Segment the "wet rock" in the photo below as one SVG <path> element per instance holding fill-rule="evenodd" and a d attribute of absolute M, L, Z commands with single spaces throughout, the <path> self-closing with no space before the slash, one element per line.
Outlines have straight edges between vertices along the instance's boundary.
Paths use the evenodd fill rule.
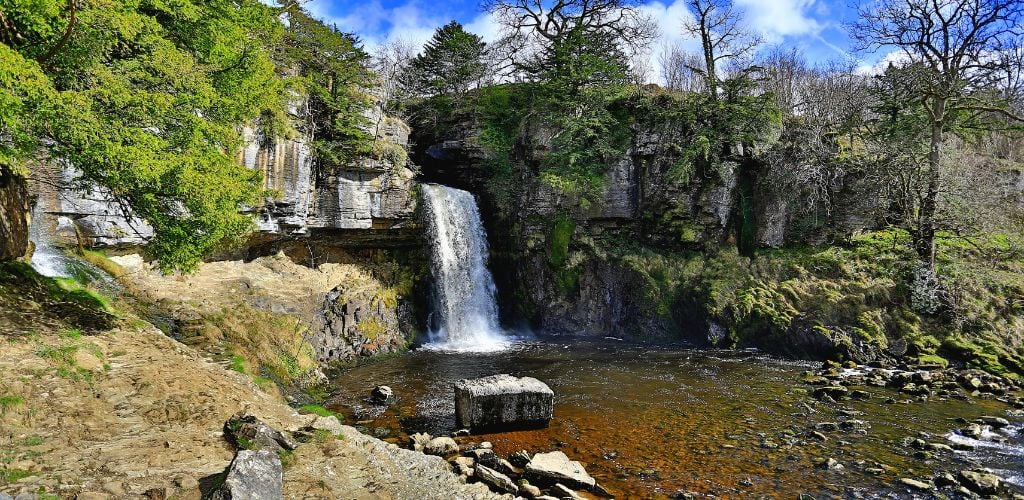
<path fill-rule="evenodd" d="M 830 457 L 826 459 L 820 459 L 816 460 L 816 466 L 821 469 L 830 470 L 841 470 L 845 468 L 838 460 Z"/>
<path fill-rule="evenodd" d="M 547 453 L 539 453 L 534 455 L 530 462 L 525 468 L 525 474 L 530 480 L 535 480 L 540 484 L 549 484 L 559 482 L 581 488 L 590 489 L 595 486 L 596 480 L 590 476 L 579 462 L 570 460 L 565 454 L 559 451 Z"/>
<path fill-rule="evenodd" d="M 453 467 L 459 474 L 466 477 L 470 477 L 474 475 L 475 460 L 471 457 L 455 457 L 452 461 Z"/>
<path fill-rule="evenodd" d="M 917 480 L 910 478 L 901 478 L 897 481 L 903 485 L 919 491 L 930 491 L 935 489 L 934 485 L 930 483 Z"/>
<path fill-rule="evenodd" d="M 443 456 L 459 452 L 458 451 L 458 445 L 451 437 L 435 437 L 428 442 L 424 447 L 423 452 L 429 455 Z"/>
<path fill-rule="evenodd" d="M 370 398 L 372 402 L 379 404 L 390 404 L 396 399 L 393 390 L 388 386 L 382 385 L 374 388 L 371 392 Z"/>
<path fill-rule="evenodd" d="M 822 422 L 815 425 L 815 430 L 823 432 L 836 432 L 839 428 L 839 424 L 832 422 Z"/>
<path fill-rule="evenodd" d="M 954 451 L 952 447 L 948 445 L 941 443 L 928 443 L 927 447 L 929 450 L 937 452 L 952 452 Z"/>
<path fill-rule="evenodd" d="M 238 451 L 228 467 L 223 485 L 210 496 L 214 500 L 264 499 L 269 500 L 282 499 L 283 471 L 280 459 L 276 452 L 264 449 L 259 451 L 243 450 Z"/>
<path fill-rule="evenodd" d="M 458 425 L 472 430 L 492 428 L 499 428 L 503 429 L 546 426 L 553 415 L 553 391 L 544 383 L 534 378 L 528 377 L 518 378 L 505 374 L 475 379 L 460 380 L 455 385 L 455 402 Z"/>
<path fill-rule="evenodd" d="M 571 489 L 559 483 L 554 485 L 551 490 L 552 494 L 562 499 L 581 500 L 585 500 L 578 493 Z"/>
<path fill-rule="evenodd" d="M 847 395 L 849 391 L 846 387 L 837 385 L 835 386 L 829 386 L 819 387 L 814 390 L 813 396 L 818 399 L 822 399 L 826 396 L 833 399 L 841 398 Z"/>
<path fill-rule="evenodd" d="M 937 475 L 934 480 L 935 484 L 941 487 L 947 487 L 958 486 L 959 484 L 955 476 L 948 472 L 944 472 Z"/>
<path fill-rule="evenodd" d="M 976 493 L 983 495 L 994 495 L 998 493 L 1002 481 L 1000 477 L 985 471 L 961 471 L 958 476 L 959 482 L 966 488 Z"/>
<path fill-rule="evenodd" d="M 840 427 L 846 430 L 859 430 L 866 429 L 868 426 L 866 422 L 862 420 L 854 419 L 849 419 L 840 423 Z"/>
<path fill-rule="evenodd" d="M 964 436 L 970 437 L 976 439 L 981 439 L 983 434 L 984 430 L 982 426 L 977 424 L 972 424 L 967 427 L 959 430 L 959 433 Z"/>
<path fill-rule="evenodd" d="M 417 433 L 410 436 L 410 445 L 413 450 L 418 451 L 423 451 L 430 442 L 433 437 L 426 433 Z"/>
<path fill-rule="evenodd" d="M 226 422 L 224 428 L 224 435 L 236 448 L 250 450 L 268 449 L 276 453 L 281 450 L 292 451 L 298 446 L 280 432 L 266 424 L 253 415 L 246 414 L 233 417 Z"/>
<path fill-rule="evenodd" d="M 542 493 L 541 489 L 531 484 L 525 480 L 520 480 L 518 484 L 519 488 L 519 494 L 524 497 L 529 499 L 541 497 Z"/>
<path fill-rule="evenodd" d="M 1010 425 L 1010 423 L 1007 419 L 995 416 L 982 416 L 977 420 L 982 423 L 990 426 L 993 428 L 1000 429 L 1006 427 Z"/>
<path fill-rule="evenodd" d="M 530 461 L 530 457 L 529 453 L 524 450 L 520 450 L 509 455 L 508 460 L 513 466 L 520 467 L 525 467 Z"/>
<path fill-rule="evenodd" d="M 473 471 L 476 478 L 501 492 L 505 492 L 515 494 L 519 493 L 519 487 L 506 475 L 483 465 L 478 464 Z"/>

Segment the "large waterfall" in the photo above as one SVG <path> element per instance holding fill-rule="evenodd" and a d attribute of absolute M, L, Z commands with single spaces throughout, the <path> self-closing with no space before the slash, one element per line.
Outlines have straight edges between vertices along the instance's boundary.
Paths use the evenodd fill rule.
<path fill-rule="evenodd" d="M 70 264 L 71 258 L 61 250 L 53 246 L 50 236 L 43 221 L 43 211 L 40 202 L 33 208 L 29 230 L 29 237 L 35 246 L 31 260 L 32 267 L 43 276 L 52 277 L 71 277 Z"/>
<path fill-rule="evenodd" d="M 468 192 L 441 185 L 425 184 L 423 190 L 427 214 L 427 225 L 432 239 L 431 269 L 434 280 L 434 309 L 432 314 L 430 334 L 431 341 L 444 349 L 465 350 L 494 350 L 504 345 L 502 333 L 498 323 L 494 280 L 487 266 L 488 255 L 486 234 L 473 196 Z"/>

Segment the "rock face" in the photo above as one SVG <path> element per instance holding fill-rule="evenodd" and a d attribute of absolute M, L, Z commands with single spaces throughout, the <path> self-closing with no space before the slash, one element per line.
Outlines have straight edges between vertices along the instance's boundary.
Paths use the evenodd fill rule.
<path fill-rule="evenodd" d="M 283 477 L 283 470 L 281 461 L 277 454 L 268 450 L 253 451 L 249 450 L 240 450 L 229 466 L 224 483 L 210 498 L 217 500 L 269 500 L 282 499 Z"/>
<path fill-rule="evenodd" d="M 0 168 L 0 261 L 13 260 L 25 256 L 29 249 L 29 239 L 28 232 L 30 207 L 27 187 L 23 178 L 16 176 L 5 168 Z"/>
<path fill-rule="evenodd" d="M 371 122 L 379 123 L 381 153 L 326 172 L 319 171 L 314 163 L 309 139 L 301 133 L 295 138 L 267 138 L 251 127 L 243 128 L 244 147 L 239 151 L 237 162 L 263 173 L 265 188 L 281 196 L 263 200 L 263 205 L 253 209 L 260 232 L 271 238 L 305 237 L 317 232 L 345 231 L 385 233 L 390 239 L 401 238 L 406 245 L 415 242 L 415 215 L 416 204 L 414 172 L 408 166 L 404 149 L 408 143 L 409 127 L 398 120 L 388 117 L 371 116 Z M 68 246 L 80 244 L 90 247 L 136 247 L 144 244 L 154 235 L 150 226 L 126 213 L 106 190 L 81 185 L 79 171 L 54 161 L 40 169 L 49 182 L 37 188 L 45 222 L 60 244 Z M 291 108 L 296 122 L 301 123 L 300 110 L 304 108 L 297 103 Z M 345 238 L 358 246 L 361 238 Z"/>
<path fill-rule="evenodd" d="M 341 284 L 326 294 L 323 304 L 314 321 L 310 342 L 314 347 L 318 359 L 323 362 L 351 360 L 359 356 L 399 352 L 406 348 L 417 330 L 410 306 L 396 297 L 390 297 L 386 291 L 367 289 L 354 289 L 347 284 Z"/>
<path fill-rule="evenodd" d="M 489 429 L 501 429 L 546 426 L 553 415 L 553 391 L 541 381 L 530 377 L 518 378 L 505 374 L 475 379 L 461 380 L 455 384 L 455 403 L 458 426 L 474 430 Z"/>
<path fill-rule="evenodd" d="M 574 488 L 593 489 L 596 485 L 596 480 L 590 476 L 579 462 L 570 460 L 565 454 L 559 451 L 547 453 L 539 453 L 533 456 L 530 463 L 526 465 L 525 474 L 530 480 L 539 484 L 545 484 L 560 483 Z"/>

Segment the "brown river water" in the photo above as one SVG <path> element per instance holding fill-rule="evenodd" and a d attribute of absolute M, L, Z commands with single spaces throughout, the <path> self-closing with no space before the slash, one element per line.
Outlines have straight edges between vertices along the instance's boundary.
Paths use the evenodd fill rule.
<path fill-rule="evenodd" d="M 910 497 L 912 492 L 896 483 L 900 477 L 928 480 L 937 472 L 982 467 L 995 471 L 1024 493 L 1024 458 L 1023 419 L 1002 402 L 978 398 L 904 402 L 911 398 L 883 388 L 863 388 L 872 394 L 869 400 L 824 404 L 809 397 L 799 377 L 819 364 L 782 361 L 753 352 L 706 351 L 638 345 L 609 340 L 549 339 L 515 344 L 497 353 L 464 353 L 421 350 L 348 369 L 334 379 L 336 390 L 328 405 L 365 432 L 404 446 L 415 431 L 443 435 L 455 431 L 453 383 L 458 380 L 502 373 L 539 378 L 555 391 L 555 416 L 547 429 L 478 435 L 458 439 L 463 444 L 490 440 L 501 457 L 520 449 L 533 453 L 560 449 L 572 459 L 580 461 L 599 482 L 619 498 L 669 497 L 682 492 L 705 493 L 727 498 L 772 497 Z M 950 444 L 951 430 L 964 426 L 953 419 L 973 419 L 984 414 L 1008 417 L 1014 424 L 1000 432 L 1008 442 L 972 441 L 976 451 L 939 452 L 929 459 L 914 458 L 915 450 L 903 443 L 904 437 L 922 437 L 929 442 Z M 817 423 L 850 420 L 866 422 L 866 433 L 852 429 L 827 432 L 824 443 L 808 435 Z M 375 385 L 390 385 L 400 400 L 386 409 L 364 400 Z M 828 457 L 837 460 L 843 468 L 829 470 L 817 464 Z"/>

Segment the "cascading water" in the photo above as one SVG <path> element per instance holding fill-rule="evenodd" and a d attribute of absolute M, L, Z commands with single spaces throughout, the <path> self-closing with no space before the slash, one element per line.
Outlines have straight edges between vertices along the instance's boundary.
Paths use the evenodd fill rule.
<path fill-rule="evenodd" d="M 70 257 L 52 244 L 44 224 L 41 203 L 37 203 L 32 211 L 31 222 L 29 229 L 29 238 L 34 244 L 34 249 L 31 260 L 31 265 L 39 274 L 49 277 L 71 277 L 70 264 Z"/>
<path fill-rule="evenodd" d="M 430 338 L 435 347 L 456 350 L 483 351 L 499 349 L 506 344 L 498 322 L 494 280 L 487 266 L 488 255 L 486 234 L 473 196 L 465 191 L 441 185 L 427 184 L 423 186 L 428 229 L 432 237 L 431 264 L 435 293 Z"/>

